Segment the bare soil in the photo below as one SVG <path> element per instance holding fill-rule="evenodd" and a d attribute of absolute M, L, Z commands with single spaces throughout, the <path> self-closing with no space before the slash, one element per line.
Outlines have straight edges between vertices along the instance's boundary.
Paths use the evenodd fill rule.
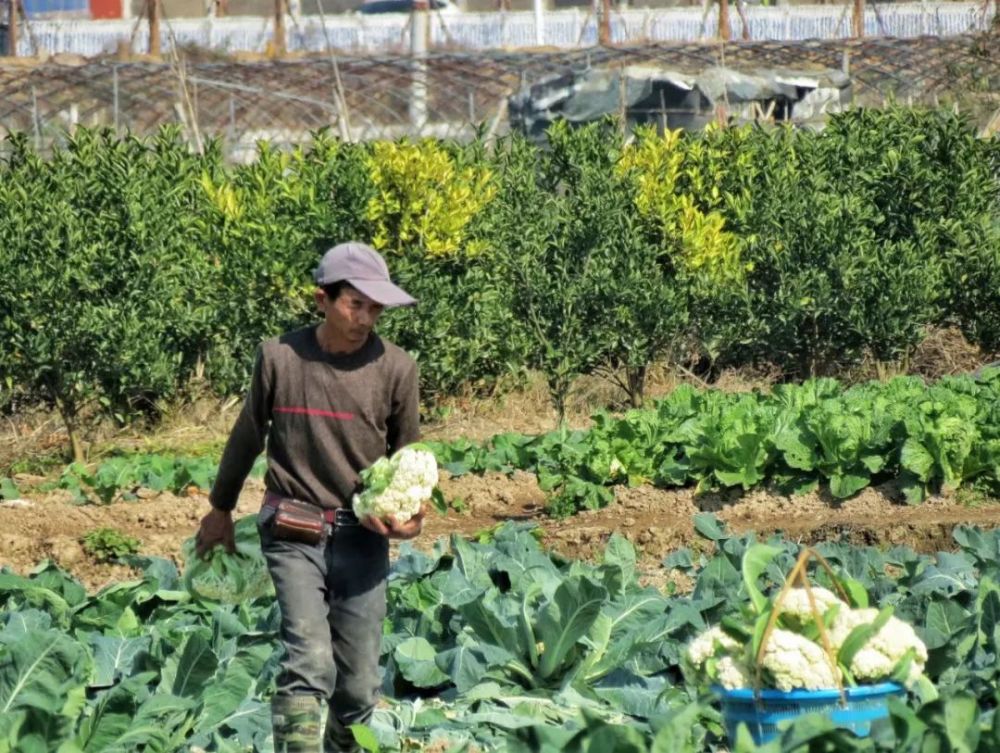
<path fill-rule="evenodd" d="M 599 559 L 611 534 L 617 532 L 633 542 L 640 554 L 640 570 L 647 583 L 686 589 L 683 576 L 663 571 L 662 560 L 671 550 L 701 545 L 693 526 L 693 514 L 712 510 L 735 532 L 755 531 L 762 536 L 779 531 L 806 544 L 839 537 L 856 544 L 882 546 L 906 545 L 923 552 L 952 548 L 951 532 L 957 524 L 968 523 L 988 527 L 1000 526 L 1000 505 L 967 506 L 954 500 L 934 499 L 919 506 L 905 506 L 891 487 L 867 489 L 849 501 L 836 505 L 820 493 L 791 498 L 763 491 L 696 496 L 692 489 L 664 490 L 651 487 L 619 488 L 614 505 L 563 519 L 552 519 L 544 513 L 544 497 L 532 475 L 518 472 L 511 477 L 499 474 L 442 479 L 442 488 L 448 500 L 461 500 L 461 511 L 430 515 L 416 546 L 428 549 L 439 536 L 475 534 L 507 520 L 531 521 L 542 527 L 544 545 L 570 558 Z M 105 506 L 75 505 L 61 492 L 30 500 L 30 506 L 0 506 L 0 562 L 24 574 L 45 559 L 51 559 L 74 574 L 92 591 L 112 582 L 137 576 L 126 566 L 97 562 L 82 549 L 81 538 L 89 531 L 107 525 L 141 541 L 141 553 L 169 557 L 180 564 L 180 549 L 185 539 L 193 535 L 209 504 L 203 492 L 184 497 L 167 494 Z M 264 487 L 260 481 L 250 480 L 240 498 L 236 515 L 252 514 L 258 510 Z"/>

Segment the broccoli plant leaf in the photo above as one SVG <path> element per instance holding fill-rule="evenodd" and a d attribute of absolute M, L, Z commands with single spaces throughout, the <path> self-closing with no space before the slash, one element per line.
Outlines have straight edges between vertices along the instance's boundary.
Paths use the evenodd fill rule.
<path fill-rule="evenodd" d="M 693 517 L 694 526 L 697 533 L 710 540 L 717 542 L 726 537 L 725 529 L 716 516 L 710 513 L 698 513 Z"/>
<path fill-rule="evenodd" d="M 12 479 L 8 477 L 0 477 L 0 499 L 5 500 L 12 500 L 19 499 L 21 495 L 17 487 Z"/>
<path fill-rule="evenodd" d="M 432 688 L 446 684 L 449 680 L 449 676 L 440 670 L 435 662 L 437 652 L 434 646 L 424 637 L 415 636 L 404 641 L 394 648 L 393 656 L 405 678 L 418 687 Z"/>
<path fill-rule="evenodd" d="M 760 576 L 768 566 L 783 550 L 777 547 L 765 544 L 756 544 L 751 546 L 745 551 L 742 561 L 742 568 L 743 582 L 754 608 L 757 613 L 763 612 L 768 601 L 757 585 Z"/>
<path fill-rule="evenodd" d="M 205 685 L 214 674 L 219 664 L 218 658 L 206 637 L 200 633 L 191 633 L 178 654 L 170 657 L 164 666 L 164 679 L 171 679 L 171 693 L 178 697 L 196 697 L 202 692 Z"/>
<path fill-rule="evenodd" d="M 604 559 L 605 564 L 616 566 L 621 569 L 623 583 L 629 585 L 634 581 L 635 577 L 637 560 L 635 550 L 631 543 L 618 533 L 612 533 L 605 550 Z"/>
<path fill-rule="evenodd" d="M 0 655 L 0 717 L 22 709 L 53 716 L 61 715 L 73 702 L 82 702 L 85 679 L 89 673 L 89 659 L 83 646 L 65 634 L 54 630 L 26 634 L 5 646 Z"/>
<path fill-rule="evenodd" d="M 601 607 L 608 595 L 606 590 L 585 578 L 568 578 L 557 588 L 553 598 L 542 610 L 539 615 L 536 633 L 544 647 L 540 657 L 539 675 L 546 679 L 551 679 L 563 665 L 575 645 L 587 632 L 600 613 Z"/>
<path fill-rule="evenodd" d="M 130 675 L 138 655 L 149 649 L 150 641 L 149 636 L 130 638 L 92 633 L 90 639 L 94 660 L 94 675 L 90 683 L 90 687 L 110 687 L 121 677 Z"/>

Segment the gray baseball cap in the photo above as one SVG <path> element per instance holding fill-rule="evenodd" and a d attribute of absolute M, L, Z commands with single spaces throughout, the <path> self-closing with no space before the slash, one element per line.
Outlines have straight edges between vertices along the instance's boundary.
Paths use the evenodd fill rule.
<path fill-rule="evenodd" d="M 388 268 L 382 256 L 371 247 L 363 243 L 351 241 L 335 245 L 326 252 L 314 272 L 314 279 L 319 286 L 325 286 L 344 280 L 373 300 L 387 307 L 413 305 L 417 301 L 391 281 Z"/>

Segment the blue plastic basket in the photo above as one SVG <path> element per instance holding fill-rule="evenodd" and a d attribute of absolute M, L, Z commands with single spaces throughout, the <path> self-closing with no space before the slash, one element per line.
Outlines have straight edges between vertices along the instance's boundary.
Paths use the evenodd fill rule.
<path fill-rule="evenodd" d="M 786 692 L 766 688 L 756 693 L 751 689 L 728 690 L 716 685 L 712 689 L 720 699 L 723 720 L 730 743 L 735 743 L 737 727 L 741 724 L 746 724 L 755 742 L 759 744 L 776 738 L 780 732 L 778 724 L 804 714 L 817 712 L 827 715 L 837 726 L 849 729 L 860 737 L 868 737 L 873 720 L 888 718 L 888 698 L 905 695 L 905 689 L 897 683 L 888 682 L 878 684 L 845 688 L 846 703 L 842 703 L 839 689 L 813 691 L 801 690 Z"/>

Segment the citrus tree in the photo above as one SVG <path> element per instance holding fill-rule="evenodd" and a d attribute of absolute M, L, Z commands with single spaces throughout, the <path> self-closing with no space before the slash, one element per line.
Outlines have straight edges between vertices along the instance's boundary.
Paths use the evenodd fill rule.
<path fill-rule="evenodd" d="M 202 162 L 220 159 L 213 147 L 205 157 L 192 157 L 174 129 L 147 140 L 120 138 L 109 132 L 80 130 L 48 160 L 36 154 L 24 136 L 12 138 L 0 182 L 0 310 L 0 366 L 5 384 L 56 408 L 65 425 L 73 458 L 83 459 L 82 433 L 88 416 L 107 411 L 123 420 L 130 414 L 156 412 L 158 401 L 173 394 L 194 366 L 204 332 L 213 315 L 208 294 L 213 261 L 197 243 L 194 227 L 199 199 L 198 177 Z"/>

